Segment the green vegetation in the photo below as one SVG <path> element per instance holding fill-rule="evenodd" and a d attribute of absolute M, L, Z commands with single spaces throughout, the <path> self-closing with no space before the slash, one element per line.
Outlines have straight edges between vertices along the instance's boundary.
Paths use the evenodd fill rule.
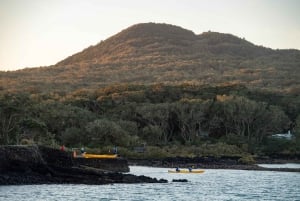
<path fill-rule="evenodd" d="M 255 162 L 254 158 L 250 155 L 246 155 L 242 157 L 237 161 L 240 163 L 248 165 L 253 164 L 255 164 Z"/>
<path fill-rule="evenodd" d="M 299 100 L 300 96 L 273 94 L 269 92 L 267 97 L 262 91 L 255 91 L 236 85 L 215 87 L 188 85 L 168 86 L 160 84 L 147 86 L 143 85 L 126 85 L 114 85 L 94 90 L 82 90 L 63 95 L 55 94 L 34 94 L 19 93 L 15 94 L 3 93 L 0 97 L 0 123 L 1 129 L 0 136 L 1 144 L 35 143 L 56 146 L 63 144 L 69 147 L 78 147 L 85 146 L 101 152 L 106 152 L 114 146 L 118 146 L 121 154 L 133 157 L 199 156 L 206 155 L 220 156 L 224 155 L 239 156 L 250 154 L 299 154 L 299 117 L 286 106 L 286 101 L 293 100 L 295 112 L 299 111 L 300 105 L 295 99 Z M 296 133 L 296 138 L 290 141 L 281 140 L 270 138 L 271 134 L 284 132 L 290 129 Z M 145 152 L 141 153 L 134 152 L 134 147 L 145 146 Z M 243 159 L 242 163 L 250 163 L 252 159 L 247 156 Z M 275 101 L 264 102 L 267 98 Z"/>
<path fill-rule="evenodd" d="M 229 34 L 208 32 L 197 35 L 192 32 L 173 25 L 148 23 L 133 26 L 52 66 L 27 69 L 10 72 L 0 72 L 0 144 L 10 144 L 35 143 L 56 146 L 63 144 L 69 147 L 79 147 L 84 146 L 98 152 L 108 152 L 114 145 L 118 146 L 121 154 L 134 157 L 197 156 L 204 155 L 223 156 L 221 155 L 243 156 L 242 163 L 253 163 L 249 154 L 300 154 L 300 140 L 300 71 L 300 50 L 274 50 L 255 45 L 245 40 Z M 272 139 L 271 134 L 287 132 L 289 129 L 296 136 L 291 140 Z M 143 147 L 147 152 L 137 153 L 135 147 Z"/>

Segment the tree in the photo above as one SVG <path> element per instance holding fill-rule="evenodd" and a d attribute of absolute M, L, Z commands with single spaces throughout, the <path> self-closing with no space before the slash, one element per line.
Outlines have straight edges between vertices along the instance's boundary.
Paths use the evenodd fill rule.
<path fill-rule="evenodd" d="M 11 136 L 16 130 L 19 117 L 19 109 L 12 105 L 10 105 L 6 103 L 2 103 L 0 107 L 0 128 L 1 126 L 0 135 L 0 144 L 9 144 L 12 139 L 11 140 Z"/>
<path fill-rule="evenodd" d="M 20 135 L 19 135 L 17 140 L 17 144 L 24 139 L 32 141 L 39 144 L 52 144 L 54 141 L 54 136 L 52 133 L 48 132 L 48 129 L 45 123 L 33 118 L 28 117 L 23 119 L 22 119 L 19 124 L 20 130 Z"/>
<path fill-rule="evenodd" d="M 161 145 L 162 143 L 161 139 L 163 134 L 163 132 L 159 126 L 155 125 L 148 125 L 142 129 L 141 134 L 142 139 L 143 139 L 150 145 Z"/>
<path fill-rule="evenodd" d="M 178 116 L 180 131 L 180 135 L 185 143 L 189 143 L 195 141 L 195 139 L 201 135 L 202 122 L 204 121 L 204 112 L 201 104 L 199 103 L 180 103 L 182 104 L 177 104 L 178 110 Z"/>
<path fill-rule="evenodd" d="M 16 143 L 16 139 L 20 129 L 19 124 L 20 120 L 25 116 L 27 108 L 30 102 L 28 96 L 25 94 L 11 95 L 13 94 L 5 94 L 0 97 L 0 144 L 7 144 Z"/>
<path fill-rule="evenodd" d="M 295 130 L 294 134 L 295 132 L 296 143 L 298 146 L 299 152 L 300 150 L 299 146 L 300 148 L 300 115 L 298 115 L 296 119 L 295 125 L 295 129 L 293 130 Z"/>
<path fill-rule="evenodd" d="M 57 140 L 60 140 L 62 133 L 68 128 L 78 128 L 83 130 L 88 122 L 92 121 L 97 118 L 93 113 L 87 110 L 79 108 L 75 106 L 67 105 L 57 102 L 44 102 L 46 103 L 39 104 L 34 108 L 34 112 L 33 117 L 38 118 L 45 123 L 49 131 L 54 134 Z"/>
<path fill-rule="evenodd" d="M 89 144 L 94 147 L 96 146 L 103 145 L 112 145 L 127 146 L 129 143 L 129 138 L 128 133 L 125 132 L 118 124 L 113 121 L 106 119 L 97 119 L 92 122 L 88 123 L 86 127 L 87 135 L 86 137 L 88 138 L 90 142 Z"/>
<path fill-rule="evenodd" d="M 219 100 L 213 107 L 219 108 L 212 111 L 215 111 L 214 118 L 219 120 L 217 126 L 221 126 L 219 127 L 224 129 L 226 137 L 229 133 L 231 135 L 229 136 L 236 135 L 247 140 L 248 143 L 252 143 L 253 140 L 257 143 L 261 143 L 263 138 L 268 135 L 272 134 L 275 132 L 281 131 L 287 128 L 289 124 L 289 120 L 285 113 L 279 107 L 273 106 L 263 102 L 258 102 L 248 99 L 244 97 L 230 97 L 223 99 Z M 212 122 L 217 122 L 216 119 Z"/>
<path fill-rule="evenodd" d="M 174 106 L 168 103 L 162 103 L 158 104 L 148 104 L 138 108 L 137 113 L 142 116 L 143 119 L 146 124 L 146 126 L 155 126 L 159 127 L 162 132 L 160 138 L 161 141 L 165 144 L 166 144 L 172 140 L 173 140 L 175 136 L 176 130 L 178 130 L 178 117 L 176 112 Z"/>
<path fill-rule="evenodd" d="M 80 147 L 84 145 L 89 143 L 89 139 L 88 139 L 85 134 L 87 132 L 83 129 L 75 127 L 68 127 L 70 128 L 66 128 L 66 130 L 62 132 L 60 139 L 64 145 L 68 146 L 72 146 L 74 147 L 78 146 Z"/>

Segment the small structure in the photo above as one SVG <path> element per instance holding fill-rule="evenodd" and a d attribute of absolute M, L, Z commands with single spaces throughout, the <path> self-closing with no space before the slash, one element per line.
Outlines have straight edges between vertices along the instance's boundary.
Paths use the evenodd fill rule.
<path fill-rule="evenodd" d="M 136 153 L 145 153 L 146 151 L 146 144 L 142 144 L 141 146 L 137 146 L 133 148 Z"/>
<path fill-rule="evenodd" d="M 273 133 L 272 138 L 283 139 L 290 140 L 294 137 L 293 136 L 290 131 L 289 129 L 288 132 L 289 133 L 278 134 L 274 134 Z"/>

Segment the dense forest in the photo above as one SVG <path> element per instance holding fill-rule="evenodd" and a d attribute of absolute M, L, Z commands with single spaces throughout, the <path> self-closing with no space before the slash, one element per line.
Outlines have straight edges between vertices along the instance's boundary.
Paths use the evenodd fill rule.
<path fill-rule="evenodd" d="M 232 35 L 207 31 L 198 35 L 177 26 L 165 24 L 146 23 L 134 25 L 99 43 L 69 57 L 53 66 L 26 69 L 8 72 L 0 72 L 0 144 L 42 144 L 51 146 L 86 147 L 101 153 L 109 152 L 113 146 L 118 146 L 122 155 L 136 157 L 147 157 L 225 155 L 242 155 L 253 154 L 262 155 L 285 154 L 291 155 L 300 153 L 300 50 L 274 50 L 253 44 L 244 39 Z M 290 140 L 272 138 L 273 134 L 288 132 L 290 130 L 294 137 Z"/>
<path fill-rule="evenodd" d="M 243 86 L 238 85 L 218 86 L 201 86 L 185 84 L 176 86 L 169 86 L 161 84 L 149 85 L 124 85 L 113 85 L 95 90 L 78 90 L 71 93 L 63 93 L 37 94 L 21 93 L 13 94 L 7 93 L 1 94 L 0 101 L 1 105 L 0 110 L 1 144 L 26 144 L 34 143 L 58 146 L 63 144 L 68 147 L 83 147 L 96 148 L 101 152 L 107 152 L 112 146 L 119 146 L 124 154 L 134 154 L 134 147 L 147 146 L 156 157 L 176 155 L 241 155 L 246 153 L 257 154 L 295 154 L 300 152 L 300 127 L 300 97 L 294 95 L 290 96 L 267 92 L 250 90 Z M 277 133 L 286 133 L 289 129 L 296 135 L 292 140 L 276 139 L 270 136 Z"/>

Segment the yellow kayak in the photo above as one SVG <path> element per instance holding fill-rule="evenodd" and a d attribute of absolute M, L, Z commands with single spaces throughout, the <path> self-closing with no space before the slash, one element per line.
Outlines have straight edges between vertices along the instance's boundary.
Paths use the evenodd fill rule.
<path fill-rule="evenodd" d="M 186 169 L 180 169 L 179 171 L 173 170 L 168 170 L 168 173 L 204 173 L 205 171 L 201 169 L 194 169 L 190 170 Z"/>
<path fill-rule="evenodd" d="M 117 154 L 87 154 L 85 153 L 81 155 L 85 158 L 92 158 L 107 159 L 112 159 L 117 158 Z"/>

